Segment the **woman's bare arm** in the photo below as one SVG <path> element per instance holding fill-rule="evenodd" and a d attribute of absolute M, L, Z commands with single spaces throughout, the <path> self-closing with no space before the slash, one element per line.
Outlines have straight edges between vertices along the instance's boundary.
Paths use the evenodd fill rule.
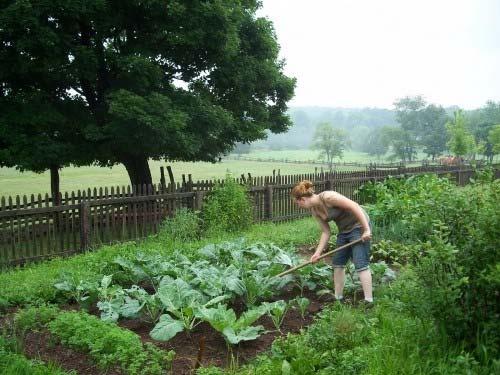
<path fill-rule="evenodd" d="M 317 221 L 320 227 L 322 232 L 321 235 L 320 240 L 317 247 L 315 252 L 311 258 L 311 261 L 316 261 L 326 247 L 330 238 L 331 234 L 330 226 L 329 226 L 328 222 L 325 221 L 317 216 L 313 214 L 313 216 Z"/>

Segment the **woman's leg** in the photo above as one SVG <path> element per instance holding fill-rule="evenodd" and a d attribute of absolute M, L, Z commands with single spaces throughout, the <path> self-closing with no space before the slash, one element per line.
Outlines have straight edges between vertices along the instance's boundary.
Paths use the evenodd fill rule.
<path fill-rule="evenodd" d="M 335 267 L 334 270 L 333 280 L 334 284 L 335 292 L 335 297 L 337 300 L 343 298 L 343 292 L 345 281 L 345 268 L 343 267 Z"/>
<path fill-rule="evenodd" d="M 358 272 L 358 275 L 363 289 L 365 300 L 371 302 L 373 301 L 372 288 L 372 277 L 370 269 L 369 268 Z"/>
<path fill-rule="evenodd" d="M 345 266 L 348 260 L 352 255 L 352 250 L 350 246 L 337 252 L 333 254 L 333 258 L 332 260 L 334 271 L 333 276 L 333 280 L 335 292 L 335 298 L 339 300 L 343 299 L 343 292 L 345 281 Z M 344 234 L 341 233 L 337 235 L 336 247 L 339 247 L 346 244 L 350 242 L 349 238 Z"/>
<path fill-rule="evenodd" d="M 358 243 L 352 246 L 353 250 L 353 261 L 355 268 L 358 273 L 359 278 L 363 289 L 365 300 L 373 303 L 372 284 L 372 278 L 371 271 L 369 267 L 370 241 L 366 241 L 364 242 Z M 361 238 L 361 230 L 357 228 L 356 232 L 355 239 Z"/>

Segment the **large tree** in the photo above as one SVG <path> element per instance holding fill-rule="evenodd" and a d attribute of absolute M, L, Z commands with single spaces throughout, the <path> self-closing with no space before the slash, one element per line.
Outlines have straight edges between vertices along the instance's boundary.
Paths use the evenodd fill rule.
<path fill-rule="evenodd" d="M 4 147 L 13 150 L 19 147 L 16 140 L 26 138 L 35 131 L 28 126 L 18 127 L 22 120 L 15 113 L 5 114 L 10 106 L 23 106 L 28 109 L 29 123 L 46 122 L 46 109 L 31 105 L 33 97 L 37 97 L 50 108 L 56 110 L 59 118 L 51 126 L 51 141 L 68 147 L 59 160 L 59 167 L 68 163 L 96 162 L 104 167 L 123 162 L 133 184 L 152 182 L 148 158 L 193 161 L 214 161 L 222 154 L 229 152 L 237 142 L 250 142 L 264 137 L 267 131 L 284 132 L 290 124 L 285 105 L 293 95 L 295 80 L 283 75 L 283 62 L 278 59 L 279 49 L 271 22 L 255 15 L 261 2 L 253 0 L 176 1 L 152 0 L 139 1 L 129 0 L 55 0 L 49 1 L 5 0 L 0 3 L 0 119 L 2 134 L 11 133 L 10 140 L 0 139 Z M 8 163 L 1 155 L 3 165 L 19 164 L 13 152 L 5 151 L 12 156 Z M 69 132 L 72 136 L 59 139 L 55 135 Z M 82 145 L 85 145 L 85 158 L 79 151 Z"/>
<path fill-rule="evenodd" d="M 446 128 L 449 135 L 449 139 L 447 143 L 448 149 L 455 155 L 461 157 L 475 153 L 476 144 L 473 135 L 467 130 L 465 118 L 463 111 L 459 110 L 454 112 L 454 118 L 446 124 Z"/>
<path fill-rule="evenodd" d="M 333 160 L 335 157 L 342 158 L 345 149 L 349 143 L 347 135 L 344 130 L 335 128 L 329 123 L 319 123 L 313 137 L 312 149 L 321 151 L 319 157 L 326 159 L 330 170 L 332 170 L 333 164 Z"/>
<path fill-rule="evenodd" d="M 363 140 L 364 141 L 363 146 L 361 150 L 371 155 L 375 155 L 378 161 L 381 157 L 386 154 L 389 148 L 391 141 L 388 136 L 387 132 L 386 127 L 371 129 Z"/>
<path fill-rule="evenodd" d="M 401 155 L 403 160 L 411 161 L 416 154 L 418 146 L 421 140 L 422 128 L 422 118 L 421 114 L 426 106 L 425 100 L 420 96 L 416 96 L 414 97 L 406 97 L 399 99 L 394 103 L 396 114 L 396 121 L 400 124 L 403 134 L 398 134 L 397 138 L 405 143 L 399 147 L 405 152 Z"/>
<path fill-rule="evenodd" d="M 495 153 L 493 150 L 493 145 L 490 141 L 489 135 L 494 126 L 500 123 L 500 102 L 497 103 L 489 100 L 484 106 L 477 110 L 469 112 L 466 117 L 468 127 L 473 134 L 476 142 L 480 147 L 479 152 L 488 158 L 491 163 Z"/>
<path fill-rule="evenodd" d="M 398 159 L 404 162 L 413 160 L 416 152 L 416 148 L 414 145 L 409 133 L 400 127 L 386 126 L 380 129 L 381 133 L 381 141 L 383 145 L 387 145 L 391 151 L 391 153 L 388 158 L 391 160 L 396 160 Z"/>
<path fill-rule="evenodd" d="M 423 146 L 423 150 L 427 155 L 431 156 L 433 160 L 444 152 L 446 148 L 447 137 L 445 125 L 449 119 L 443 107 L 430 104 L 425 107 L 419 114 L 420 132 L 421 132 L 420 139 L 420 145 Z"/>
<path fill-rule="evenodd" d="M 52 197 L 57 200 L 59 196 L 59 169 L 70 164 L 87 164 L 92 161 L 87 152 L 88 143 L 82 133 L 78 121 L 85 121 L 85 113 L 80 113 L 76 104 L 71 101 L 53 101 L 42 93 L 38 93 L 33 92 L 24 92 L 12 93 L 0 98 L 2 110 L 0 114 L 0 166 L 15 167 L 22 171 L 28 170 L 36 172 L 50 171 Z M 76 117 L 75 121 L 70 121 L 71 117 Z"/>
<path fill-rule="evenodd" d="M 490 131 L 488 137 L 488 139 L 492 146 L 492 152 L 493 156 L 499 154 L 500 154 L 500 124 L 496 124 L 498 125 L 493 126 Z M 491 160 L 491 162 L 493 158 L 492 156 Z"/>

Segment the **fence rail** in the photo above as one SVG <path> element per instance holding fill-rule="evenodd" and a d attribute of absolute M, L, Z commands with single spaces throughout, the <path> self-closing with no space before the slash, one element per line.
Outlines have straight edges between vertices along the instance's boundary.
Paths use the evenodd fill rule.
<path fill-rule="evenodd" d="M 414 165 L 418 164 L 424 167 L 432 165 L 439 166 L 443 165 L 436 158 L 434 161 L 427 159 L 422 159 L 418 160 L 414 160 L 405 162 L 401 161 L 397 162 L 371 162 L 367 163 L 359 162 L 336 162 L 332 163 L 332 168 L 345 167 L 354 167 L 372 169 L 381 169 L 400 168 L 409 165 Z M 287 158 L 272 158 L 256 157 L 244 156 L 236 154 L 226 158 L 227 160 L 248 161 L 263 162 L 286 163 L 297 164 L 318 165 L 322 167 L 328 167 L 329 164 L 324 160 L 319 159 L 299 160 Z M 475 160 L 474 165 L 481 165 L 485 164 L 485 160 Z"/>
<path fill-rule="evenodd" d="M 0 198 L 0 264 L 7 265 L 20 264 L 50 257 L 72 254 L 85 251 L 102 244 L 143 238 L 158 232 L 161 222 L 182 207 L 198 210 L 202 208 L 204 197 L 215 185 L 224 181 L 193 181 L 189 180 L 182 184 L 159 185 L 119 188 L 103 188 L 67 193 L 57 199 L 31 195 L 30 200 L 26 196 Z M 308 215 L 307 211 L 298 208 L 290 198 L 290 190 L 299 180 L 308 179 L 314 182 L 316 191 L 335 190 L 352 199 L 360 201 L 357 190 L 368 181 L 380 181 L 390 175 L 407 176 L 433 172 L 439 175 L 448 175 L 459 185 L 466 185 L 475 172 L 469 168 L 434 166 L 394 169 L 392 170 L 377 169 L 362 171 L 305 174 L 284 176 L 278 175 L 262 177 L 241 176 L 237 181 L 248 186 L 249 193 L 253 206 L 253 217 L 255 222 L 266 221 L 282 221 L 294 219 Z M 496 177 L 500 178 L 500 167 L 495 166 Z"/>

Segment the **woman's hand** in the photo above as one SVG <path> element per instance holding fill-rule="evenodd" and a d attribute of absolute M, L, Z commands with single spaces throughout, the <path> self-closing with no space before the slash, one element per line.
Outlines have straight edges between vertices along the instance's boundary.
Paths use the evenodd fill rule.
<path fill-rule="evenodd" d="M 318 259 L 321 255 L 321 253 L 316 252 L 311 256 L 310 260 L 312 263 L 316 263 L 318 260 Z"/>
<path fill-rule="evenodd" d="M 364 230 L 362 234 L 361 239 L 363 242 L 368 241 L 372 238 L 371 230 L 367 229 L 369 230 Z"/>

